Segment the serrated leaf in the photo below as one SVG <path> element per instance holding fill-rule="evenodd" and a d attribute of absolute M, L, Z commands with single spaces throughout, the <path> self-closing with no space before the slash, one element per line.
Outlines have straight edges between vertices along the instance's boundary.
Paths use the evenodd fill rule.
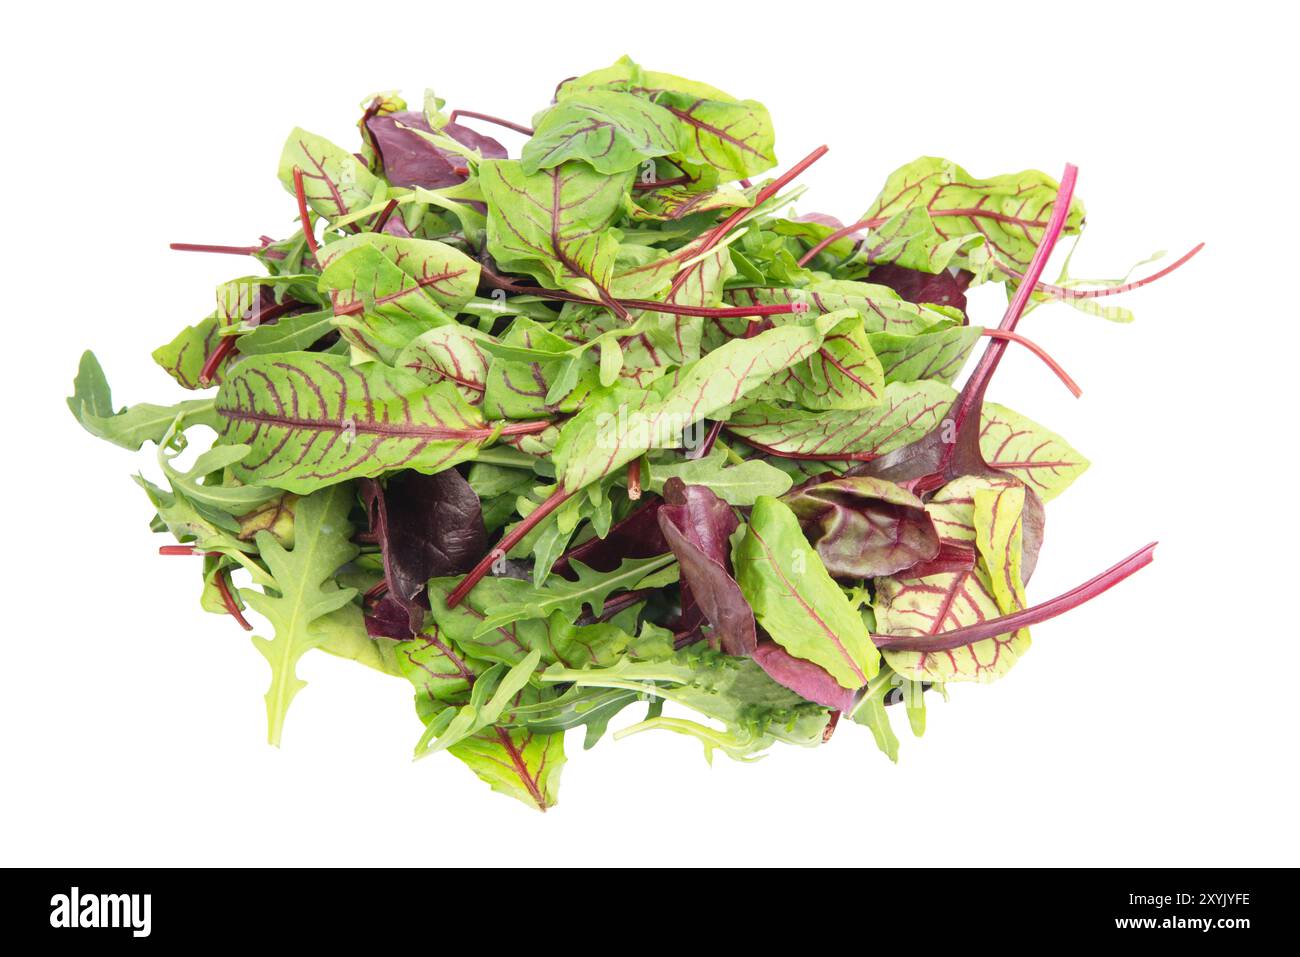
<path fill-rule="evenodd" d="M 271 683 L 266 696 L 269 743 L 279 746 L 286 713 L 295 695 L 306 683 L 296 676 L 296 664 L 304 653 L 328 641 L 331 635 L 319 620 L 349 603 L 357 591 L 340 588 L 332 576 L 359 551 L 351 541 L 352 526 L 346 521 L 355 496 L 349 485 L 338 485 L 302 498 L 297 505 L 294 523 L 294 546 L 285 550 L 269 532 L 259 532 L 255 538 L 259 553 L 274 580 L 274 587 L 259 591 L 241 588 L 240 593 L 251 608 L 269 620 L 274 630 L 272 639 L 256 635 L 252 641 L 271 666 Z"/>
<path fill-rule="evenodd" d="M 86 430 L 97 437 L 132 451 L 139 450 L 146 441 L 158 443 L 169 433 L 178 416 L 184 419 L 186 425 L 200 424 L 218 427 L 219 419 L 215 416 L 212 400 L 187 400 L 172 406 L 162 406 L 144 403 L 114 411 L 109 384 L 98 361 L 91 351 L 82 354 L 77 375 L 74 380 L 74 394 L 67 399 L 68 408 Z"/>

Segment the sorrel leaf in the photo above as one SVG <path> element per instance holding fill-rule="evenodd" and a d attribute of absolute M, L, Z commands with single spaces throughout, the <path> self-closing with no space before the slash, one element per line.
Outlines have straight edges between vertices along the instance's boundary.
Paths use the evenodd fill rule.
<path fill-rule="evenodd" d="M 591 90 L 563 99 L 544 113 L 535 125 L 533 135 L 522 151 L 520 164 L 523 172 L 530 176 L 543 169 L 550 169 L 570 160 L 581 160 L 602 174 L 617 174 L 638 168 L 645 160 L 677 152 L 679 147 L 678 123 L 672 113 L 640 97 L 622 92 Z"/>
<path fill-rule="evenodd" d="M 879 655 L 871 641 L 865 623 L 829 575 L 816 552 L 808 545 L 794 513 L 777 499 L 760 496 L 751 513 L 749 523 L 734 548 L 732 557 L 740 587 L 764 630 L 789 653 L 824 667 L 844 688 L 854 689 L 863 686 L 879 669 Z"/>
<path fill-rule="evenodd" d="M 1057 497 L 1086 470 L 1090 463 L 1059 436 L 1016 412 L 995 403 L 985 403 L 981 417 L 980 448 L 989 465 L 1014 475 L 1026 483 L 1045 502 Z"/>
<path fill-rule="evenodd" d="M 373 477 L 403 467 L 433 473 L 471 458 L 495 432 L 448 382 L 427 383 L 409 373 L 376 365 L 352 366 L 342 357 L 312 353 L 288 353 L 279 355 L 250 357 L 242 361 L 217 394 L 215 407 L 224 420 L 222 442 L 251 446 L 251 453 L 233 467 L 239 480 L 255 484 L 271 484 L 301 494 L 351 478 Z"/>

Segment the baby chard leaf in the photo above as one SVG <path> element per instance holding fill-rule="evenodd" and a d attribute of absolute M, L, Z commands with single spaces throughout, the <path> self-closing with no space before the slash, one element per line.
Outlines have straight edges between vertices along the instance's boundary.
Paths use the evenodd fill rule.
<path fill-rule="evenodd" d="M 750 522 L 732 552 L 738 582 L 761 625 L 788 653 L 823 666 L 844 688 L 859 688 L 878 672 L 880 658 L 863 619 L 831 577 L 816 552 L 809 545 L 794 513 L 777 499 L 760 496 L 751 513 Z"/>
<path fill-rule="evenodd" d="M 622 210 L 625 196 L 632 182 L 632 172 L 608 176 L 597 172 L 583 162 L 570 162 L 529 175 L 518 160 L 489 160 L 480 165 L 481 186 L 489 206 L 487 249 L 503 269 L 528 273 L 545 285 L 583 295 L 608 299 L 608 287 L 614 270 L 619 244 L 609 228 Z"/>
<path fill-rule="evenodd" d="M 323 138 L 296 127 L 286 140 L 279 164 L 278 177 L 289 193 L 295 192 L 294 167 L 302 170 L 305 197 L 310 208 L 325 219 L 338 219 L 369 205 L 378 190 L 384 187 L 382 180 L 375 176 L 351 153 Z"/>
<path fill-rule="evenodd" d="M 989 465 L 1021 478 L 1045 502 L 1058 496 L 1089 467 L 1090 462 L 1058 435 L 1004 406 L 986 401 L 983 407 L 981 419 L 980 449 Z"/>
<path fill-rule="evenodd" d="M 351 366 L 345 357 L 314 353 L 290 353 L 251 357 L 242 360 L 217 394 L 215 406 L 224 420 L 222 442 L 252 446 L 250 454 L 232 467 L 237 478 L 249 484 L 268 484 L 302 494 L 350 478 L 372 477 L 404 467 L 432 474 L 472 457 L 494 431 L 448 382 L 427 383 L 408 373 L 374 364 Z"/>
<path fill-rule="evenodd" d="M 587 407 L 565 425 L 553 456 L 564 488 L 574 491 L 641 456 L 651 448 L 677 444 L 683 429 L 739 401 L 774 373 L 802 361 L 820 347 L 825 328 L 820 321 L 813 325 L 791 325 L 769 330 L 751 339 L 734 339 L 683 369 L 674 387 L 660 391 L 613 393 Z"/>
<path fill-rule="evenodd" d="M 562 100 L 546 111 L 536 123 L 534 134 L 522 151 L 520 163 L 522 171 L 528 176 L 571 160 L 583 160 L 603 175 L 621 173 L 638 168 L 646 159 L 675 153 L 679 147 L 679 125 L 673 114 L 643 98 L 623 92 L 591 90 Z"/>
<path fill-rule="evenodd" d="M 887 386 L 881 403 L 859 410 L 819 412 L 783 408 L 763 403 L 740 410 L 727 423 L 728 430 L 745 441 L 770 454 L 813 460 L 869 460 L 914 441 L 937 427 L 953 400 L 953 390 L 940 384 L 925 381 L 914 383 L 894 383 Z"/>

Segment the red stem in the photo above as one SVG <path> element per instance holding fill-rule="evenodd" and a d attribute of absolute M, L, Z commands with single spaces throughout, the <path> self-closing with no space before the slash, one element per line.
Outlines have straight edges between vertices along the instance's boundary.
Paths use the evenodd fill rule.
<path fill-rule="evenodd" d="M 636 459 L 629 463 L 627 469 L 627 493 L 630 500 L 635 501 L 640 499 L 642 493 L 640 459 Z"/>
<path fill-rule="evenodd" d="M 491 115 L 467 110 L 452 110 L 448 121 L 455 123 L 458 117 L 463 116 L 477 119 L 492 123 L 528 136 L 532 136 L 534 132 L 532 128 Z"/>
<path fill-rule="evenodd" d="M 227 579 L 227 572 L 223 570 L 218 570 L 213 579 L 214 584 L 221 596 L 224 605 L 227 611 L 241 626 L 246 631 L 252 631 L 253 627 L 243 615 L 230 589 Z"/>
<path fill-rule="evenodd" d="M 306 200 L 303 172 L 300 167 L 294 166 L 292 172 L 295 191 L 304 236 L 307 246 L 315 258 L 319 245 L 314 234 Z"/>
<path fill-rule="evenodd" d="M 1098 596 L 1150 563 L 1157 543 L 1151 543 L 1095 577 L 1048 601 L 1017 612 L 937 634 L 921 636 L 902 636 L 872 635 L 873 642 L 886 650 L 936 652 L 948 651 L 982 640 L 1004 634 L 1048 620 L 1074 608 Z"/>
<path fill-rule="evenodd" d="M 565 490 L 562 486 L 558 486 L 553 493 L 500 540 L 496 546 L 485 555 L 446 598 L 446 607 L 453 608 L 459 604 L 481 579 L 485 577 L 498 557 L 503 557 L 522 539 L 545 518 L 571 497 L 575 493 Z"/>
<path fill-rule="evenodd" d="M 841 228 L 830 234 L 807 251 L 798 261 L 798 266 L 804 266 L 828 246 L 839 239 L 870 229 L 875 228 L 889 221 L 892 217 L 880 216 L 865 219 Z M 1041 221 L 1025 221 L 1013 216 L 979 208 L 956 208 L 952 209 L 927 210 L 932 218 L 955 216 L 989 219 L 1001 222 L 1007 222 L 1026 227 L 1042 227 L 1047 224 Z"/>
<path fill-rule="evenodd" d="M 1140 288 L 1168 275 L 1189 261 L 1204 248 L 1205 243 L 1201 242 L 1173 263 L 1147 277 L 1114 287 L 1080 290 L 1068 288 L 1040 281 L 1035 286 L 1035 291 L 1044 292 L 1057 299 L 1066 300 L 1098 298 L 1122 293 Z M 995 259 L 998 268 L 1019 280 L 1024 281 L 1024 275 L 1008 264 Z"/>
<path fill-rule="evenodd" d="M 755 316 L 802 314 L 810 311 L 807 303 L 766 304 L 741 307 L 715 307 L 693 306 L 638 299 L 613 299 L 615 303 L 624 308 L 675 315 L 696 316 L 707 318 L 739 318 Z M 603 301 L 581 296 L 576 294 L 519 284 L 484 269 L 481 274 L 484 281 L 493 286 L 516 294 L 586 305 L 608 305 Z M 356 305 L 355 310 L 359 311 L 362 306 Z"/>
<path fill-rule="evenodd" d="M 1026 279 L 1018 286 L 998 328 L 1002 332 L 1013 332 L 1031 297 L 1034 285 L 1038 281 L 1067 220 L 1078 171 L 1076 166 L 1067 162 L 1048 223 L 1026 271 Z M 982 356 L 979 363 L 953 406 L 951 418 L 959 429 L 972 412 L 980 407 L 989 381 L 1007 347 L 1007 339 L 994 338 Z"/>
<path fill-rule="evenodd" d="M 384 227 L 391 216 L 398 206 L 398 201 L 394 199 L 389 201 L 376 219 L 372 227 L 372 231 L 376 233 L 381 233 Z"/>
<path fill-rule="evenodd" d="M 237 336 L 231 335 L 223 337 L 217 346 L 207 357 L 199 373 L 198 382 L 200 386 L 207 386 L 213 381 L 222 362 L 235 351 Z"/>
<path fill-rule="evenodd" d="M 732 428 L 724 426 L 729 433 L 734 434 L 742 441 L 765 454 L 775 457 L 809 461 L 832 462 L 869 462 L 881 457 L 880 453 L 871 453 L 865 452 L 832 454 L 810 453 L 795 453 L 783 451 L 757 442 L 740 433 L 736 433 Z"/>
<path fill-rule="evenodd" d="M 1040 346 L 1031 340 L 1016 333 L 999 329 L 991 329 L 985 328 L 981 334 L 985 336 L 1015 342 L 1027 348 L 1051 369 L 1076 398 L 1081 397 L 1081 390 L 1069 374 Z"/>
<path fill-rule="evenodd" d="M 632 189 L 645 191 L 685 184 L 692 182 L 692 178 L 688 175 L 683 175 L 664 180 L 645 182 L 638 181 L 633 184 Z"/>
<path fill-rule="evenodd" d="M 716 419 L 711 421 L 709 430 L 702 444 L 695 449 L 688 451 L 685 458 L 693 460 L 706 457 L 712 450 L 723 427 L 723 420 Z"/>
<path fill-rule="evenodd" d="M 258 246 L 232 246 L 205 244 L 181 243 L 169 243 L 169 249 L 176 251 L 180 251 L 240 255 L 253 255 L 265 248 L 266 244 Z"/>
<path fill-rule="evenodd" d="M 364 594 L 363 599 L 363 603 L 369 603 L 383 597 L 388 592 L 389 588 L 386 579 L 381 579 Z"/>
<path fill-rule="evenodd" d="M 161 556 L 193 556 L 214 557 L 219 556 L 223 553 L 216 551 L 201 551 L 190 545 L 181 544 L 177 545 L 168 545 L 160 546 L 158 553 Z"/>

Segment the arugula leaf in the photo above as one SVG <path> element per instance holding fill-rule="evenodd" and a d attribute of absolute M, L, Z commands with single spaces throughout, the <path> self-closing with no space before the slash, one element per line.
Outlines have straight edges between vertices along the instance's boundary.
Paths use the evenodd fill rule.
<path fill-rule="evenodd" d="M 93 435 L 129 450 L 138 450 L 147 441 L 158 443 L 168 434 L 179 415 L 189 424 L 219 425 L 219 420 L 214 412 L 212 400 L 188 400 L 172 406 L 161 406 L 144 403 L 114 411 L 110 388 L 103 370 L 93 352 L 87 351 L 82 355 L 77 376 L 74 381 L 74 394 L 67 399 L 69 409 L 85 429 Z"/>
<path fill-rule="evenodd" d="M 321 619 L 350 604 L 356 589 L 338 587 L 333 575 L 359 551 L 350 539 L 352 528 L 346 519 L 354 498 L 347 485 L 336 485 L 300 499 L 294 517 L 294 544 L 290 550 L 281 546 L 269 532 L 258 532 L 255 539 L 259 553 L 275 583 L 261 591 L 241 588 L 240 593 L 249 606 L 272 623 L 273 638 L 255 636 L 252 641 L 271 667 L 271 683 L 266 695 L 269 743 L 279 747 L 285 718 L 291 702 L 306 683 L 296 676 L 296 664 L 304 653 L 334 638 Z M 348 631 L 355 631 L 359 610 L 353 621 L 344 623 Z M 328 624 L 339 625 L 338 619 L 330 619 Z"/>

